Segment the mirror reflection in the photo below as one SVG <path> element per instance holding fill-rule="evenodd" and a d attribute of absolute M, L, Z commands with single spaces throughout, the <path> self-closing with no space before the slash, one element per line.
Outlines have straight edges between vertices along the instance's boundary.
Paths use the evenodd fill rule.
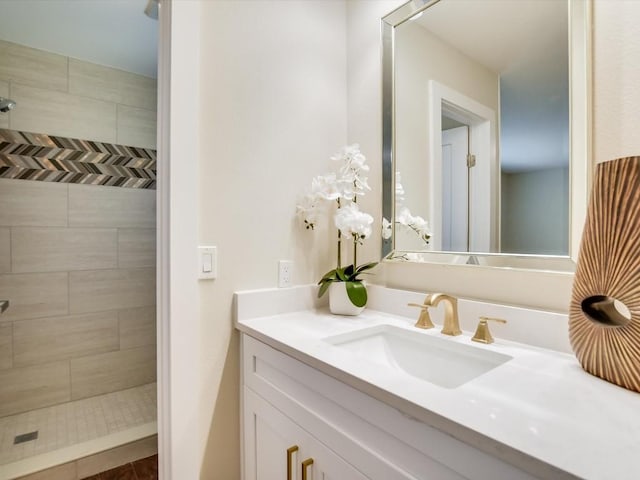
<path fill-rule="evenodd" d="M 568 11 L 567 1 L 441 0 L 394 28 L 395 161 L 394 168 L 396 188 L 394 230 L 395 250 L 412 251 L 418 250 L 549 255 L 569 255 L 569 163 L 570 155 Z M 422 225 L 419 232 L 407 225 L 410 220 Z"/>

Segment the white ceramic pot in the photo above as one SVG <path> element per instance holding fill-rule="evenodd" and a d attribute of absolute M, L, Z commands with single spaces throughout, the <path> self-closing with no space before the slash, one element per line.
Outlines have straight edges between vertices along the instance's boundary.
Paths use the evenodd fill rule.
<path fill-rule="evenodd" d="M 334 314 L 340 315 L 357 316 L 363 311 L 365 307 L 358 307 L 354 305 L 349 298 L 346 290 L 346 286 L 344 282 L 332 282 L 329 287 L 329 300 L 330 312 Z"/>

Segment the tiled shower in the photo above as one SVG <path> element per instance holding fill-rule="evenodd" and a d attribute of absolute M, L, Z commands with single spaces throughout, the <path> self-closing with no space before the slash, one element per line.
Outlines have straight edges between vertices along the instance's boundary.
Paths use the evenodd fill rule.
<path fill-rule="evenodd" d="M 9 113 L 0 113 L 0 300 L 10 300 L 9 309 L 0 315 L 0 478 L 16 464 L 24 466 L 32 459 L 55 458 L 55 451 L 71 462 L 73 445 L 94 441 L 96 446 L 81 451 L 94 454 L 101 448 L 112 448 L 119 439 L 126 442 L 153 434 L 156 419 L 155 232 L 155 125 L 156 81 L 150 78 L 7 42 L 0 41 L 0 95 L 15 100 L 18 106 Z M 79 463 L 73 467 L 89 476 L 100 470 L 94 460 L 93 466 Z"/>

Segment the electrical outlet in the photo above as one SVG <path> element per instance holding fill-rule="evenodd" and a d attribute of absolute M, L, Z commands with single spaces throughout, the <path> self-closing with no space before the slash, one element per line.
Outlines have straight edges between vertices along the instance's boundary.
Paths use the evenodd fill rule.
<path fill-rule="evenodd" d="M 278 264 L 279 268 L 278 275 L 278 287 L 281 288 L 292 287 L 293 265 L 293 261 L 287 260 L 280 260 Z"/>

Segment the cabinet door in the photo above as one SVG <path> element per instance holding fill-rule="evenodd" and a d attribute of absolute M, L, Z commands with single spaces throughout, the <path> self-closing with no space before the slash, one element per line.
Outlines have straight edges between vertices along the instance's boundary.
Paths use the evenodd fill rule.
<path fill-rule="evenodd" d="M 366 480 L 365 476 L 266 401 L 245 386 L 243 403 L 244 480 L 303 480 L 303 474 L 307 480 Z M 310 459 L 314 462 L 304 468 L 303 462 Z M 292 447 L 297 447 L 296 451 L 288 452 Z"/>

